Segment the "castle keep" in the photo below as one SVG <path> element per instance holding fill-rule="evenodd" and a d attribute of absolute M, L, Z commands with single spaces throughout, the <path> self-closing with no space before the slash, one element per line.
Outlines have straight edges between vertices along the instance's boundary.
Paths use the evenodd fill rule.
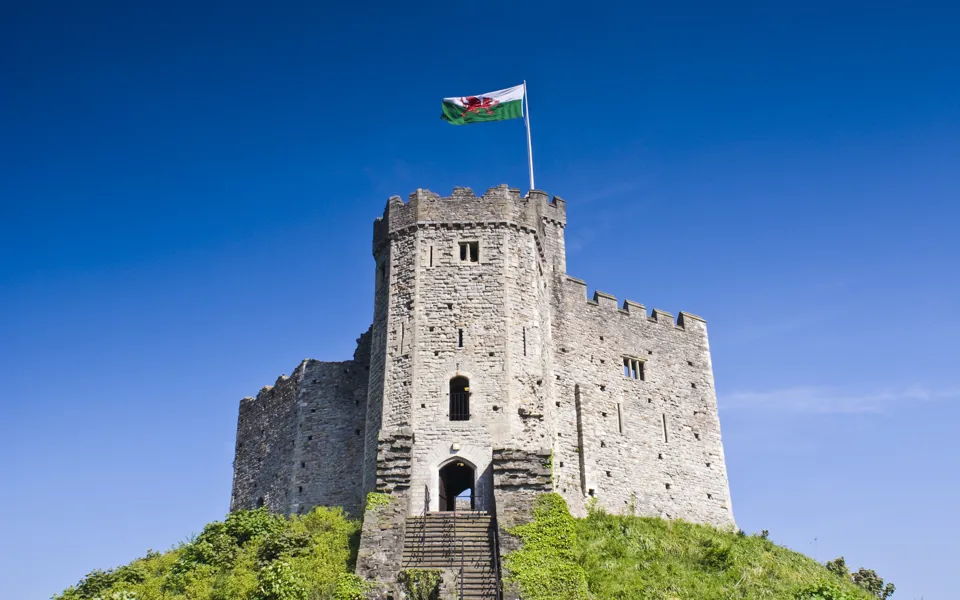
<path fill-rule="evenodd" d="M 372 326 L 360 336 L 353 360 L 331 363 L 306 359 L 289 375 L 240 403 L 231 509 L 265 506 L 276 512 L 299 513 L 318 505 L 343 507 L 354 516 L 362 516 L 368 491 L 390 494 L 390 502 L 365 519 L 358 565 L 359 574 L 389 584 L 412 558 L 411 531 L 428 532 L 430 520 L 456 511 L 488 519 L 500 532 L 491 555 L 508 551 L 515 542 L 502 531 L 529 518 L 534 496 L 551 490 L 563 496 L 575 515 L 584 515 L 589 501 L 615 513 L 633 509 L 638 514 L 733 526 L 732 514 L 705 321 L 690 313 L 672 314 L 597 291 L 589 298 L 585 281 L 567 275 L 564 243 L 565 201 L 535 190 L 522 198 L 518 190 L 499 185 L 479 197 L 460 187 L 448 198 L 419 189 L 406 200 L 392 196 L 373 230 L 375 293 Z"/>

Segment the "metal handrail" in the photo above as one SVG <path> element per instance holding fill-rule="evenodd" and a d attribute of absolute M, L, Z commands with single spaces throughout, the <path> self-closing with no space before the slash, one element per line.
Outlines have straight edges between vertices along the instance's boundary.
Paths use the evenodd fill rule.
<path fill-rule="evenodd" d="M 463 600 L 464 594 L 464 583 L 465 561 L 464 543 L 461 539 L 460 546 L 461 559 L 460 570 L 460 591 L 459 595 L 461 600 Z"/>
<path fill-rule="evenodd" d="M 491 524 L 493 531 L 493 545 L 494 549 L 493 554 L 493 563 L 495 578 L 495 596 L 496 600 L 502 600 L 502 593 L 501 572 L 500 563 L 498 526 L 495 515 L 491 520 Z"/>
<path fill-rule="evenodd" d="M 421 522 L 421 536 L 420 534 L 421 542 L 420 544 L 421 558 L 426 557 L 426 537 L 427 515 L 429 508 L 429 487 L 424 483 L 424 505 Z"/>
<path fill-rule="evenodd" d="M 461 539 L 460 544 L 460 552 L 461 564 L 459 574 L 459 591 L 458 595 L 460 600 L 463 600 L 464 586 L 464 568 L 463 561 L 464 557 L 463 542 Z M 457 543 L 457 506 L 456 499 L 454 499 L 453 508 L 453 525 L 452 529 L 453 533 L 453 542 L 451 550 L 456 553 Z"/>

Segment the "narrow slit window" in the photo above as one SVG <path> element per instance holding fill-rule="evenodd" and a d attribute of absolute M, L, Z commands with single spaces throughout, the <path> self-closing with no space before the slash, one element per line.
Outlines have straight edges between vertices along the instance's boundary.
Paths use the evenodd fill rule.
<path fill-rule="evenodd" d="M 665 443 L 668 443 L 668 437 L 667 418 L 665 414 L 666 413 L 662 414 L 663 437 Z"/>
<path fill-rule="evenodd" d="M 463 348 L 464 338 L 463 333 L 463 329 L 461 328 L 462 329 L 458 329 L 458 346 L 459 348 Z"/>
<path fill-rule="evenodd" d="M 429 248 L 429 266 L 432 267 L 434 266 L 434 249 L 432 245 Z"/>
<path fill-rule="evenodd" d="M 522 331 L 523 340 L 523 355 L 526 356 L 527 354 L 527 345 L 526 332 L 526 328 L 524 327 Z"/>
<path fill-rule="evenodd" d="M 620 403 L 617 403 L 618 428 L 620 434 L 623 434 L 623 421 L 621 405 Z"/>
<path fill-rule="evenodd" d="M 479 262 L 479 242 L 472 241 L 470 242 L 459 242 L 460 258 L 461 262 Z"/>

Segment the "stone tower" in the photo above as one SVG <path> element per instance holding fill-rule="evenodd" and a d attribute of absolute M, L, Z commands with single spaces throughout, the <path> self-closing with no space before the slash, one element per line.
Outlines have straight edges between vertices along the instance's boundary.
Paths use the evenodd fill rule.
<path fill-rule="evenodd" d="M 534 495 L 551 490 L 562 494 L 575 514 L 584 514 L 589 499 L 610 511 L 633 510 L 639 513 L 732 527 L 733 523 L 705 322 L 692 314 L 669 315 L 598 291 L 588 299 L 586 283 L 565 274 L 565 202 L 535 190 L 522 198 L 518 190 L 499 185 L 480 197 L 461 187 L 447 198 L 419 189 L 405 202 L 393 196 L 374 226 L 375 291 L 373 325 L 359 340 L 354 359 L 337 364 L 306 360 L 289 376 L 240 403 L 232 508 L 265 505 L 280 512 L 301 512 L 317 505 L 338 505 L 359 516 L 368 491 L 391 494 L 390 510 L 378 515 L 378 527 L 365 525 L 357 571 L 373 580 L 392 581 L 400 567 L 406 519 L 426 511 L 471 510 L 493 514 L 502 529 L 528 518 Z"/>

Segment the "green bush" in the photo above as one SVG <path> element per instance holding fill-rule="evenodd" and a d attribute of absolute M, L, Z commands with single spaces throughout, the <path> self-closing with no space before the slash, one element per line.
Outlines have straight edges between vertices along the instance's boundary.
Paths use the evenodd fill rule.
<path fill-rule="evenodd" d="M 411 600 L 436 600 L 439 593 L 439 587 L 441 580 L 441 571 L 433 569 L 405 569 L 398 574 L 398 582 L 402 585 L 408 599 Z"/>
<path fill-rule="evenodd" d="M 856 594 L 850 590 L 842 587 L 838 584 L 834 582 L 821 581 L 801 589 L 795 596 L 795 600 L 857 600 L 863 596 Z"/>

